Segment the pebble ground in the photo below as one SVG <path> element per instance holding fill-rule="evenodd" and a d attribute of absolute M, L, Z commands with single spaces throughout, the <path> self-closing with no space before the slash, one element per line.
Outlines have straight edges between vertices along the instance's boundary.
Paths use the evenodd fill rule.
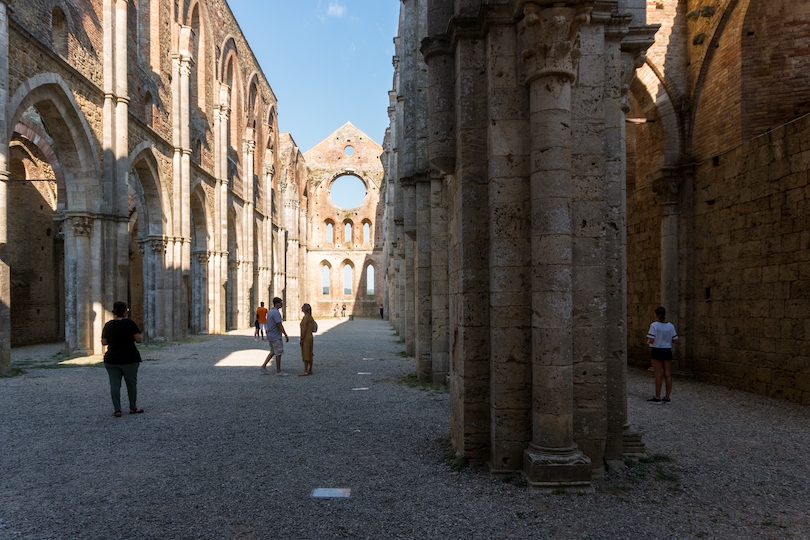
<path fill-rule="evenodd" d="M 12 366 L 25 370 L 21 375 L 0 379 L 0 539 L 386 539 L 391 538 L 536 539 L 810 539 L 810 409 L 778 400 L 676 379 L 672 405 L 647 404 L 653 385 L 649 372 L 629 370 L 628 406 L 631 422 L 643 433 L 649 456 L 624 470 L 597 480 L 592 495 L 540 494 L 528 490 L 518 477 L 492 478 L 484 468 L 466 467 L 457 472 L 446 459 L 440 441 L 449 435 L 449 396 L 445 391 L 414 388 L 400 381 L 415 369 L 387 322 L 365 318 L 353 321 L 324 319 L 315 341 L 315 376 L 298 378 L 301 367 L 296 321 L 286 323 L 291 337 L 281 365 L 290 376 L 261 375 L 259 368 L 268 348 L 247 332 L 193 338 L 184 344 L 142 345 L 138 403 L 147 413 L 114 418 L 104 367 L 60 363 L 53 346 L 14 349 Z M 314 488 L 351 488 L 349 499 L 317 500 L 310 497 Z"/>

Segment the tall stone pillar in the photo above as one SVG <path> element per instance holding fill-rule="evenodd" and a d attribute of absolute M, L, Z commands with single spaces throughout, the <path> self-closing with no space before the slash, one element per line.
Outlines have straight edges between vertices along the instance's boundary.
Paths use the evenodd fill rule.
<path fill-rule="evenodd" d="M 429 246 L 430 252 L 430 282 L 431 320 L 430 329 L 432 333 L 431 339 L 432 379 L 433 384 L 445 384 L 449 373 L 449 340 L 448 277 L 447 202 L 443 176 L 437 172 L 431 175 L 430 226 Z"/>
<path fill-rule="evenodd" d="M 430 212 L 431 294 L 431 342 L 432 376 L 434 384 L 444 384 L 450 372 L 448 250 L 448 201 L 445 177 L 454 174 L 456 162 L 455 75 L 455 65 L 451 40 L 446 32 L 453 13 L 453 0 L 427 0 L 427 37 L 421 41 L 421 49 L 427 69 L 427 85 L 428 107 L 427 123 L 428 141 L 428 159 L 435 170 L 431 172 Z"/>
<path fill-rule="evenodd" d="M 8 262 L 7 244 L 8 240 L 8 184 L 8 157 L 9 147 L 7 117 L 14 112 L 7 109 L 9 85 L 8 78 L 9 62 L 8 58 L 9 46 L 8 21 L 8 0 L 0 0 L 0 376 L 9 373 L 10 361 L 10 301 L 11 297 L 10 268 Z"/>
<path fill-rule="evenodd" d="M 644 51 L 654 42 L 655 27 L 629 27 L 634 20 L 631 14 L 613 13 L 606 27 L 605 42 L 606 86 L 605 113 L 606 136 L 605 154 L 606 168 L 605 195 L 608 223 L 605 249 L 607 296 L 606 310 L 607 330 L 607 434 L 605 446 L 605 463 L 612 469 L 622 469 L 625 457 L 639 457 L 645 453 L 645 447 L 640 435 L 628 422 L 627 405 L 627 338 L 626 221 L 626 140 L 625 117 L 629 110 L 628 93 L 636 71 L 645 61 Z"/>
<path fill-rule="evenodd" d="M 431 192 L 430 179 L 420 175 L 417 179 L 416 186 L 416 241 L 414 245 L 415 262 L 414 277 L 415 307 L 415 351 L 418 379 L 423 382 L 432 382 L 433 378 L 431 313 L 432 309 L 431 286 Z"/>
<path fill-rule="evenodd" d="M 523 6 L 524 17 L 519 26 L 525 64 L 525 84 L 529 87 L 531 121 L 531 205 L 532 299 L 533 320 L 532 339 L 532 440 L 524 455 L 523 470 L 531 486 L 541 489 L 590 489 L 591 462 L 578 448 L 573 439 L 573 392 L 572 277 L 573 235 L 571 214 L 572 194 L 571 163 L 571 85 L 575 78 L 574 66 L 579 29 L 588 19 L 590 4 L 560 3 L 545 9 L 532 1 Z"/>
<path fill-rule="evenodd" d="M 190 281 L 191 233 L 190 196 L 191 177 L 190 166 L 191 152 L 190 129 L 191 120 L 190 85 L 191 62 L 194 62 L 189 51 L 181 51 L 179 71 L 180 79 L 180 174 L 175 184 L 177 191 L 178 210 L 175 220 L 173 255 L 173 270 L 174 282 L 172 295 L 174 312 L 173 321 L 174 339 L 185 336 L 190 322 L 187 320 Z M 181 31 L 191 33 L 190 27 L 183 27 Z M 184 41 L 189 43 L 190 39 Z"/>
<path fill-rule="evenodd" d="M 489 261 L 489 301 L 491 308 L 489 331 L 491 344 L 490 401 L 490 467 L 493 472 L 515 471 L 522 468 L 523 452 L 532 437 L 531 408 L 532 399 L 531 328 L 531 297 L 525 293 L 531 289 L 529 214 L 529 151 L 528 92 L 518 79 L 516 67 L 516 28 L 509 18 L 503 18 L 501 25 L 493 21 L 487 34 L 489 106 L 490 125 L 488 131 L 490 162 L 489 170 L 488 217 L 490 242 Z"/>
<path fill-rule="evenodd" d="M 456 128 L 457 138 L 455 174 L 447 176 L 449 208 L 448 217 L 448 254 L 450 342 L 451 372 L 450 376 L 451 412 L 451 434 L 456 452 L 473 462 L 484 463 L 490 455 L 490 366 L 489 251 L 489 221 L 480 217 L 487 205 L 488 195 L 486 43 L 476 15 L 470 19 L 460 17 L 456 22 L 463 36 L 456 45 L 455 79 L 464 82 L 457 85 Z"/>
<path fill-rule="evenodd" d="M 92 335 L 92 322 L 90 317 L 92 304 L 91 284 L 92 270 L 92 252 L 91 245 L 92 219 L 87 216 L 74 216 L 70 218 L 75 244 L 75 269 L 73 286 L 75 297 L 74 314 L 76 325 L 75 341 L 70 345 L 70 354 L 78 356 L 92 355 L 93 348 L 91 343 Z"/>
<path fill-rule="evenodd" d="M 218 183 L 217 189 L 218 193 L 215 226 L 219 228 L 213 232 L 218 239 L 218 265 L 217 274 L 218 280 L 215 284 L 217 319 L 216 331 L 223 334 L 226 330 L 227 320 L 226 312 L 227 306 L 225 288 L 229 279 L 228 230 L 228 134 L 230 107 L 230 87 L 220 84 L 220 120 L 219 157 L 220 175 L 217 179 Z"/>
<path fill-rule="evenodd" d="M 667 320 L 679 329 L 680 298 L 679 294 L 680 268 L 679 230 L 682 171 L 676 167 L 665 167 L 651 175 L 652 190 L 659 196 L 661 211 L 661 237 L 660 241 L 661 265 L 660 301 L 667 311 Z M 679 358 L 674 358 L 672 369 L 676 370 L 680 369 Z"/>

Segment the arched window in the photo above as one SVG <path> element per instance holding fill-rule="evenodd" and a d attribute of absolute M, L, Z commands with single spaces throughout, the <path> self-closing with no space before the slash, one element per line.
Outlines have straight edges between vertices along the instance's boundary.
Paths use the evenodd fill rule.
<path fill-rule="evenodd" d="M 51 29 L 52 47 L 54 51 L 63 56 L 68 56 L 68 27 L 66 17 L 59 6 L 53 8 L 52 15 L 52 27 Z"/>
<path fill-rule="evenodd" d="M 374 280 L 375 276 L 374 265 L 368 265 L 366 272 L 366 294 L 370 296 L 375 295 L 375 282 Z"/>
<path fill-rule="evenodd" d="M 352 224 L 350 221 L 346 221 L 348 222 L 345 222 L 345 242 L 347 243 L 351 243 L 352 241 Z"/>
<path fill-rule="evenodd" d="M 330 244 L 334 243 L 334 227 L 332 222 L 327 222 L 326 225 L 326 244 Z"/>
<path fill-rule="evenodd" d="M 352 295 L 353 272 L 353 268 L 347 264 L 344 268 L 344 295 Z"/>
<path fill-rule="evenodd" d="M 371 233 L 370 228 L 370 224 L 369 222 L 365 222 L 363 228 L 363 240 L 365 244 L 371 243 L 370 242 L 370 235 Z"/>
<path fill-rule="evenodd" d="M 325 264 L 322 267 L 322 295 L 330 295 L 330 267 Z"/>

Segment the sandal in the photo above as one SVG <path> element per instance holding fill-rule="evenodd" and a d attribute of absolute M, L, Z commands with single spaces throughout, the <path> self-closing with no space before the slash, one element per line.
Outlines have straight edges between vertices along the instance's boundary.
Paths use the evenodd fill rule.
<path fill-rule="evenodd" d="M 115 411 L 113 414 L 114 417 L 116 417 L 120 418 L 122 416 L 122 412 L 120 411 Z"/>
<path fill-rule="evenodd" d="M 136 407 L 135 409 L 130 409 L 130 414 L 134 414 L 143 413 L 144 411 L 145 410 Z"/>

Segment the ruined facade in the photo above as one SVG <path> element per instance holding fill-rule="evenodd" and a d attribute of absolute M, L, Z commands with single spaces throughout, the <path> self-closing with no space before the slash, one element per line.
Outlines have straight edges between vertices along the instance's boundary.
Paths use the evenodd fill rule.
<path fill-rule="evenodd" d="M 302 156 L 290 135 L 278 133 L 276 98 L 224 0 L 2 0 L 0 6 L 0 188 L 2 262 L 0 269 L 0 372 L 8 367 L 9 346 L 64 339 L 71 354 L 101 353 L 100 333 L 114 301 L 126 299 L 147 339 L 175 340 L 191 333 L 217 333 L 250 326 L 256 305 L 275 296 L 299 296 L 305 276 L 306 229 L 301 218 L 306 172 Z"/>
<path fill-rule="evenodd" d="M 347 315 L 377 316 L 384 294 L 381 286 L 383 273 L 382 264 L 383 213 L 380 194 L 383 177 L 382 148 L 368 136 L 348 122 L 304 154 L 308 170 L 308 183 L 306 196 L 309 234 L 307 261 L 308 286 L 306 292 L 307 301 L 311 304 L 314 316 L 333 316 L 336 306 L 341 310 L 345 304 Z M 366 195 L 357 194 L 357 205 L 350 208 L 343 208 L 333 199 L 331 193 L 336 181 L 355 179 L 358 189 L 362 185 Z"/>
<path fill-rule="evenodd" d="M 531 485 L 541 488 L 586 489 L 592 475 L 644 450 L 626 418 L 626 362 L 649 362 L 645 337 L 655 306 L 665 305 L 682 338 L 674 368 L 713 382 L 810 403 L 810 299 L 806 261 L 810 252 L 808 160 L 807 42 L 810 2 L 721 0 L 487 1 L 403 0 L 384 160 L 386 167 L 386 285 L 392 323 L 416 358 L 420 380 L 448 380 L 452 397 L 451 435 L 457 452 L 498 472 L 522 470 Z"/>

